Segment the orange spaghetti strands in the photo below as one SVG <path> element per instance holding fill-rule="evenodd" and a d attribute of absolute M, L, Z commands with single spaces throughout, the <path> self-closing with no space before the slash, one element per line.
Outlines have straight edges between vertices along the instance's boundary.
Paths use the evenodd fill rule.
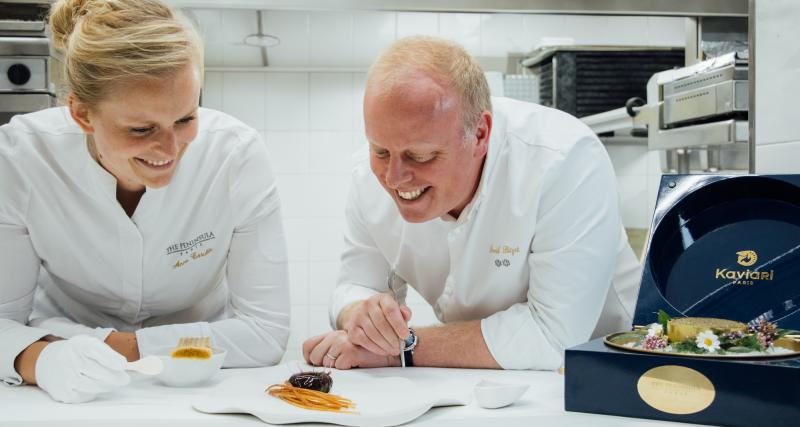
<path fill-rule="evenodd" d="M 334 412 L 352 413 L 357 414 L 354 410 L 356 405 L 349 399 L 336 395 L 292 386 L 289 382 L 282 384 L 277 384 L 269 386 L 266 391 L 270 395 L 278 398 L 294 406 L 305 409 Z"/>

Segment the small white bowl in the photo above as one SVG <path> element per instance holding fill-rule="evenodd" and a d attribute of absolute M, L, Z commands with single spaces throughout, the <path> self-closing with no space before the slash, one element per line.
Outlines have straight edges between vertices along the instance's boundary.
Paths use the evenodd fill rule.
<path fill-rule="evenodd" d="M 227 351 L 220 348 L 212 347 L 212 357 L 209 359 L 200 359 L 174 358 L 169 355 L 176 347 L 163 347 L 155 350 L 155 354 L 164 363 L 164 369 L 155 377 L 168 386 L 177 387 L 187 387 L 199 385 L 205 382 L 214 376 L 220 369 L 224 361 Z"/>
<path fill-rule="evenodd" d="M 474 386 L 474 392 L 475 400 L 481 408 L 493 409 L 500 408 L 511 404 L 518 400 L 530 386 L 526 384 L 514 384 L 500 383 L 487 380 L 483 380 Z"/>

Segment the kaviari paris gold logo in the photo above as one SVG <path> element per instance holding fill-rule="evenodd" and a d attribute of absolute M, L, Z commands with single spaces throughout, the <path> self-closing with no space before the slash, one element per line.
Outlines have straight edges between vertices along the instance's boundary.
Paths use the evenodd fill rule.
<path fill-rule="evenodd" d="M 743 250 L 736 253 L 738 256 L 737 263 L 743 266 L 748 267 L 756 263 L 758 258 L 756 252 L 751 250 Z"/>
<path fill-rule="evenodd" d="M 756 280 L 772 281 L 774 277 L 774 270 L 764 271 L 752 270 L 748 269 L 744 270 L 732 270 L 725 268 L 716 268 L 715 275 L 715 279 L 723 279 L 732 280 L 733 284 L 748 285 L 754 285 Z M 737 262 L 740 266 L 748 267 L 754 265 L 758 259 L 757 253 L 752 250 L 743 250 L 736 252 Z"/>

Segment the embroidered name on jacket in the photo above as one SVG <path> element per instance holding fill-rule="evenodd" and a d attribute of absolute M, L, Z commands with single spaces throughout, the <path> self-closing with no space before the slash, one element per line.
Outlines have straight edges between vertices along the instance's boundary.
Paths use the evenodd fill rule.
<path fill-rule="evenodd" d="M 202 247 L 204 243 L 216 238 L 212 230 L 199 235 L 193 239 L 186 241 L 173 244 L 166 248 L 166 254 L 169 255 L 174 253 L 178 253 L 181 255 L 188 253 L 199 247 Z"/>

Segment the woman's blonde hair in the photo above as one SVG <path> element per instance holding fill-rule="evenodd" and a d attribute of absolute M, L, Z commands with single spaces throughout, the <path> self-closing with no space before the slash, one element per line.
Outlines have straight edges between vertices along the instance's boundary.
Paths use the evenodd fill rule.
<path fill-rule="evenodd" d="M 126 84 L 143 79 L 166 76 L 190 64 L 197 67 L 202 79 L 203 50 L 201 40 L 191 23 L 159 0 L 60 0 L 51 7 L 49 22 L 54 47 L 63 51 L 64 73 L 68 92 L 72 93 L 78 101 L 94 107 L 119 84 Z"/>
<path fill-rule="evenodd" d="M 466 136 L 477 124 L 483 111 L 492 111 L 490 91 L 483 70 L 474 58 L 459 44 L 445 39 L 427 36 L 412 36 L 398 40 L 383 51 L 369 70 L 367 80 L 386 88 L 392 86 L 394 82 L 404 77 L 410 71 L 421 71 L 430 73 L 442 79 L 457 93 L 461 106 L 461 112 Z"/>

